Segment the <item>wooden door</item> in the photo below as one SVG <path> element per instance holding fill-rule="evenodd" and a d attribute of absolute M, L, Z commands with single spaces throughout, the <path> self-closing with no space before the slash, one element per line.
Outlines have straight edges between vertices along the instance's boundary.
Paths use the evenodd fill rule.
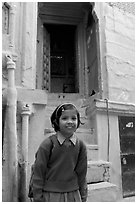
<path fill-rule="evenodd" d="M 135 195 L 135 119 L 134 117 L 130 117 L 122 116 L 123 117 L 119 117 L 119 126 L 120 142 L 120 146 L 121 154 L 120 152 L 121 160 L 121 166 L 122 176 L 122 180 L 123 196 L 126 197 L 128 196 Z"/>
<path fill-rule="evenodd" d="M 43 25 L 43 89 L 44 89 L 49 92 L 50 92 L 50 35 L 46 29 L 45 25 L 44 27 Z"/>
<path fill-rule="evenodd" d="M 88 20 L 90 19 L 87 20 L 91 22 L 88 25 L 86 34 L 87 52 L 87 63 L 88 81 L 88 95 L 90 96 L 94 94 L 96 92 L 98 92 L 98 86 L 99 88 L 98 81 L 98 64 L 97 47 L 97 37 L 96 24 L 92 16 L 87 17 L 92 19 Z"/>

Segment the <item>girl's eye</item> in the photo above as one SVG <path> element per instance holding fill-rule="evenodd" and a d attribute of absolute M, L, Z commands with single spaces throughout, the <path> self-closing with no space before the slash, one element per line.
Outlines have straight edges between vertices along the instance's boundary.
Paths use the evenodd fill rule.
<path fill-rule="evenodd" d="M 72 120 L 76 120 L 78 118 L 74 117 L 73 116 Z"/>
<path fill-rule="evenodd" d="M 67 120 L 67 117 L 62 117 L 62 120 Z"/>
<path fill-rule="evenodd" d="M 60 119 L 64 120 L 68 120 L 70 118 L 66 117 L 63 117 Z M 73 117 L 70 119 L 75 121 L 77 118 L 78 117 Z"/>

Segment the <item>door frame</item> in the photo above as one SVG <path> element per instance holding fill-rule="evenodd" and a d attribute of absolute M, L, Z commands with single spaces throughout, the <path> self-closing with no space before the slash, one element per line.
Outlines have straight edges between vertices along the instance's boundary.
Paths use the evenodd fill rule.
<path fill-rule="evenodd" d="M 43 79 L 42 81 L 43 75 L 43 58 L 42 60 L 43 53 L 43 30 L 44 24 L 59 24 L 72 25 L 76 25 L 78 34 L 77 37 L 77 57 L 78 57 L 77 61 L 78 67 L 78 76 L 79 90 L 78 94 L 85 96 L 87 88 L 87 80 L 86 73 L 87 75 L 86 68 L 86 52 L 85 45 L 86 41 L 85 34 L 85 19 L 82 18 L 79 22 L 78 19 L 74 17 L 70 18 L 69 17 L 64 19 L 59 16 L 50 15 L 50 17 L 46 15 L 40 15 L 39 13 L 38 18 L 38 23 L 37 42 L 37 71 L 36 80 L 37 87 L 35 88 L 42 89 L 43 89 Z M 86 16 L 86 11 L 85 14 Z"/>

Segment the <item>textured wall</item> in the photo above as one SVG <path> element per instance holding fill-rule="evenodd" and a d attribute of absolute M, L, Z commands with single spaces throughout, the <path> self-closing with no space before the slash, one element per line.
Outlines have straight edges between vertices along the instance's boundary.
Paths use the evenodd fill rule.
<path fill-rule="evenodd" d="M 110 100 L 122 102 L 129 102 L 134 103 L 135 101 L 135 46 L 135 16 L 127 12 L 125 12 L 114 6 L 113 7 L 106 4 L 105 11 L 105 30 L 106 52 L 106 63 L 108 75 L 109 98 Z"/>
<path fill-rule="evenodd" d="M 126 12 L 131 13 L 135 15 L 135 2 L 108 2 L 109 5 L 113 7 L 114 6 Z"/>
<path fill-rule="evenodd" d="M 7 52 L 11 52 L 15 59 L 16 63 L 16 85 L 19 86 L 23 86 L 29 88 L 35 88 L 36 74 L 36 46 L 37 24 L 37 3 L 31 2 L 25 3 L 27 2 L 14 2 L 6 4 L 9 6 L 9 13 L 7 17 L 8 19 L 9 17 L 9 24 L 7 23 L 6 25 L 6 20 L 4 21 L 5 17 L 3 13 L 3 15 L 2 21 L 3 20 L 2 51 Z M 8 33 L 4 30 L 7 24 L 9 25 L 7 29 L 10 31 Z M 9 45 L 11 44 L 12 46 Z"/>

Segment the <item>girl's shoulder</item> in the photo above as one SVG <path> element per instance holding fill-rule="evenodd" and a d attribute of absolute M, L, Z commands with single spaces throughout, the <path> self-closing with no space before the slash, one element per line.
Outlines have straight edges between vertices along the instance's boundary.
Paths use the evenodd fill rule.
<path fill-rule="evenodd" d="M 77 137 L 77 143 L 80 148 L 86 148 L 86 145 L 82 140 Z"/>
<path fill-rule="evenodd" d="M 54 134 L 49 136 L 40 144 L 41 149 L 42 148 L 46 149 L 50 147 L 51 147 L 52 143 L 53 145 L 53 140 L 57 139 L 56 138 L 56 134 Z"/>
<path fill-rule="evenodd" d="M 79 152 L 79 159 L 85 157 L 83 158 L 87 158 L 87 149 L 86 145 L 82 140 L 78 138 L 78 142 Z"/>

